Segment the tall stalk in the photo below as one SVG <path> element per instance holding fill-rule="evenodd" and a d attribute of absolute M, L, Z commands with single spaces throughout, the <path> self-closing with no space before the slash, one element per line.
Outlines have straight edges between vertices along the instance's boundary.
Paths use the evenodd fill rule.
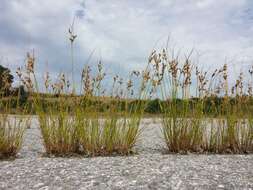
<path fill-rule="evenodd" d="M 77 35 L 74 34 L 74 24 L 75 18 L 74 18 L 71 26 L 70 27 L 68 31 L 70 36 L 69 36 L 71 52 L 71 67 L 72 83 L 73 86 L 72 90 L 72 94 L 75 94 L 75 88 L 74 73 L 74 50 L 73 45 L 75 40 L 77 36 Z"/>

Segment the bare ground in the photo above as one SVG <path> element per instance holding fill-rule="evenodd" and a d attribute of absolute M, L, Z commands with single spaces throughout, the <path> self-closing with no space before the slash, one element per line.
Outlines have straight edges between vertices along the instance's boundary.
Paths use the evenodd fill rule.
<path fill-rule="evenodd" d="M 47 158 L 43 156 L 44 150 L 40 133 L 36 119 L 33 119 L 31 128 L 26 130 L 24 144 L 16 160 L 0 161 L 0 189 L 253 189 L 253 155 L 197 155 L 193 154 L 187 155 L 166 155 L 162 154 L 163 145 L 161 137 L 159 121 L 154 121 L 150 119 L 143 119 L 142 124 L 143 131 L 142 136 L 136 148 L 139 153 L 133 156 L 125 157 L 68 158 Z"/>

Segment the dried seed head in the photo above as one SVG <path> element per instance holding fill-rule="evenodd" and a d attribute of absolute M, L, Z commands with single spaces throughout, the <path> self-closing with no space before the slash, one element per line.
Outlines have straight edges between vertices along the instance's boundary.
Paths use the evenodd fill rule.
<path fill-rule="evenodd" d="M 35 59 L 33 55 L 32 57 L 28 51 L 27 56 L 27 63 L 26 68 L 29 74 L 30 73 L 34 73 L 34 67 Z"/>
<path fill-rule="evenodd" d="M 84 86 L 83 84 L 84 95 L 87 96 L 92 95 L 92 80 L 90 75 L 91 71 L 90 67 L 88 66 L 86 66 L 83 70 L 82 75 L 82 79 Z"/>
<path fill-rule="evenodd" d="M 133 83 L 131 79 L 129 80 L 128 80 L 127 84 L 127 88 L 128 92 L 133 86 Z"/>
<path fill-rule="evenodd" d="M 73 27 L 71 27 L 71 29 L 70 27 L 68 31 L 70 36 L 69 39 L 72 44 L 73 43 L 77 36 L 77 35 L 74 34 Z"/>
<path fill-rule="evenodd" d="M 143 81 L 144 83 L 148 82 L 151 77 L 150 76 L 150 71 L 143 71 L 142 73 Z"/>
<path fill-rule="evenodd" d="M 46 72 L 45 76 L 44 85 L 46 89 L 47 91 L 48 89 L 50 84 L 48 83 L 50 83 L 50 79 L 49 72 Z"/>

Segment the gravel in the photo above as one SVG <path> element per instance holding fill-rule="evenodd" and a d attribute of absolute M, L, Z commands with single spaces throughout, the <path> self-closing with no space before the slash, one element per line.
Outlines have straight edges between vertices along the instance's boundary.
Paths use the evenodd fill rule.
<path fill-rule="evenodd" d="M 43 156 L 44 150 L 42 143 L 42 139 L 36 118 L 32 118 L 31 128 L 26 130 L 23 146 L 16 160 L 10 160 L 0 161 L 0 189 L 100 189 L 253 189 L 253 155 L 198 155 L 194 154 L 186 155 L 174 155 L 170 154 L 166 155 L 162 154 L 163 144 L 160 131 L 160 124 L 158 120 L 146 119 L 142 120 L 142 126 L 143 130 L 141 139 L 138 143 L 136 148 L 137 154 L 133 156 L 123 157 L 109 157 L 79 158 L 75 157 L 69 158 L 48 158 Z"/>

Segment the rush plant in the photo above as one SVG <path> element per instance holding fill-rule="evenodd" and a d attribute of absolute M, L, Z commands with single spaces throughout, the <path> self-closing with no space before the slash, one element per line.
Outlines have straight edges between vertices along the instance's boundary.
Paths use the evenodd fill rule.
<path fill-rule="evenodd" d="M 8 117 L 8 115 L 2 114 L 0 114 L 0 159 L 12 157 L 15 157 L 20 149 L 22 144 L 23 137 L 25 126 L 26 126 L 25 119 L 14 117 Z"/>

